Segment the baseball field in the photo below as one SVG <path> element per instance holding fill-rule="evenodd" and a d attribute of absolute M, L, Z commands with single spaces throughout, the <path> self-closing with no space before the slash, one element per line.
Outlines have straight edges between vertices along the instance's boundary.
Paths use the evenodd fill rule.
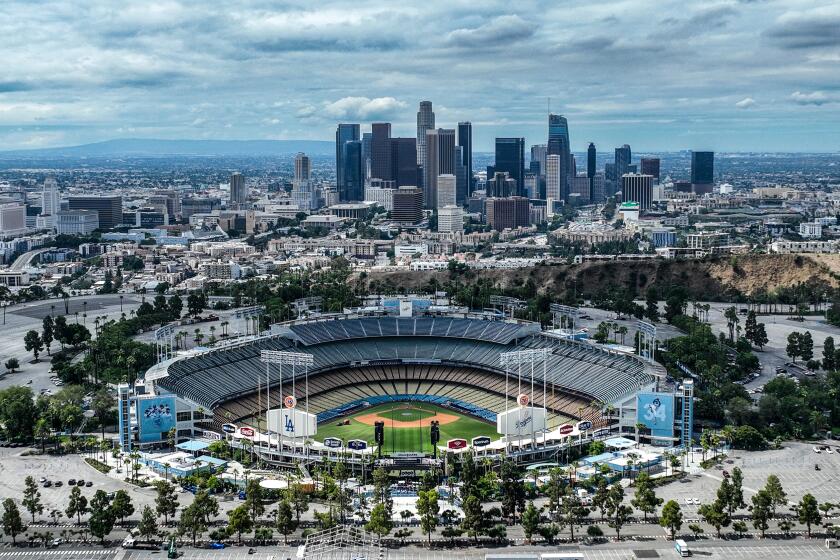
<path fill-rule="evenodd" d="M 440 429 L 440 445 L 444 445 L 448 439 L 462 438 L 469 441 L 475 436 L 488 436 L 492 439 L 498 439 L 495 425 L 450 409 L 426 403 L 404 402 L 406 403 L 389 403 L 363 409 L 353 414 L 319 424 L 316 439 L 321 441 L 329 437 L 336 437 L 346 441 L 354 439 L 365 440 L 370 445 L 374 445 L 374 423 L 379 420 L 385 423 L 383 452 L 420 452 L 431 453 L 430 432 L 431 421 L 438 420 Z"/>

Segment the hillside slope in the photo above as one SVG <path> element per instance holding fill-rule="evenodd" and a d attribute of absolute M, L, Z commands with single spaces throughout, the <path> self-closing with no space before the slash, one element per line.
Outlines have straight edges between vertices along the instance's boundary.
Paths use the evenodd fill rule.
<path fill-rule="evenodd" d="M 662 292 L 675 285 L 683 286 L 691 297 L 700 301 L 729 300 L 740 295 L 751 296 L 764 291 L 769 293 L 802 284 L 829 289 L 840 288 L 840 255 L 822 255 L 818 257 L 787 255 L 742 255 L 736 257 L 696 260 L 657 260 L 629 262 L 623 261 L 589 262 L 578 265 L 553 265 L 514 270 L 485 270 L 455 277 L 449 271 L 421 272 L 370 272 L 363 281 L 380 291 L 393 292 L 418 290 L 436 280 L 440 285 L 456 278 L 468 285 L 477 282 L 479 278 L 489 280 L 495 286 L 508 289 L 524 286 L 530 279 L 540 293 L 559 294 L 571 289 L 586 297 L 616 285 L 625 286 L 642 295 L 649 286 L 653 285 Z"/>

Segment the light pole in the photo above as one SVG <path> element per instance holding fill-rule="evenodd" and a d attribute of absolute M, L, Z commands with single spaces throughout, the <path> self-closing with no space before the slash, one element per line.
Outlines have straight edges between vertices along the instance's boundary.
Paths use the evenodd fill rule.
<path fill-rule="evenodd" d="M 304 367 L 306 404 L 305 412 L 306 416 L 304 423 L 304 451 L 308 451 L 305 442 L 309 435 L 308 423 L 309 419 L 308 399 L 309 395 L 308 386 L 308 373 L 309 367 L 314 366 L 314 357 L 307 353 L 264 350 L 260 352 L 260 358 L 266 365 L 266 389 L 267 393 L 266 416 L 266 422 L 270 454 L 271 448 L 271 427 L 268 416 L 271 405 L 270 397 L 271 375 L 271 364 L 278 364 L 280 376 L 279 385 L 282 405 L 296 411 L 295 391 L 297 372 L 297 366 Z M 292 399 L 287 403 L 283 395 L 283 365 L 292 365 Z M 286 429 L 281 417 L 278 445 L 278 454 L 282 460 L 283 433 Z M 297 429 L 293 427 L 298 418 L 293 413 L 292 436 L 294 439 Z"/>

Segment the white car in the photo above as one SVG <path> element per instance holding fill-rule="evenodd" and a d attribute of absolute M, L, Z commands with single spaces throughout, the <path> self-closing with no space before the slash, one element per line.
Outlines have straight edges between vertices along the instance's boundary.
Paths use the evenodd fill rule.
<path fill-rule="evenodd" d="M 814 446 L 813 449 L 814 452 L 818 454 L 821 452 L 820 448 L 816 446 Z"/>
<path fill-rule="evenodd" d="M 834 454 L 834 452 L 829 446 L 825 446 L 824 448 L 827 454 Z"/>

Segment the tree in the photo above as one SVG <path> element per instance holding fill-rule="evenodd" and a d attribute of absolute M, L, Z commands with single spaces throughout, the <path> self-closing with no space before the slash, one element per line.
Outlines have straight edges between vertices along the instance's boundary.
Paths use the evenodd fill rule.
<path fill-rule="evenodd" d="M 647 514 L 655 512 L 658 506 L 662 504 L 663 499 L 657 497 L 653 488 L 649 475 L 645 472 L 641 472 L 637 477 L 635 483 L 636 488 L 634 498 L 631 502 L 633 507 L 643 512 L 645 523 L 647 520 Z"/>
<path fill-rule="evenodd" d="M 739 467 L 735 467 L 732 472 L 731 481 L 730 504 L 732 511 L 748 507 L 744 500 L 743 491 L 743 472 Z"/>
<path fill-rule="evenodd" d="M 787 496 L 783 488 L 777 475 L 773 474 L 768 476 L 764 489 L 767 493 L 771 501 L 770 504 L 772 517 L 775 517 L 777 508 L 787 504 Z"/>
<path fill-rule="evenodd" d="M 429 546 L 431 546 L 431 536 L 438 524 L 439 507 L 437 490 L 431 489 L 427 491 L 419 491 L 416 507 L 420 520 L 421 529 L 423 533 L 428 535 Z"/>
<path fill-rule="evenodd" d="M 796 358 L 802 355 L 802 342 L 801 344 L 802 334 L 797 332 L 791 332 L 787 338 L 786 353 L 796 364 Z"/>
<path fill-rule="evenodd" d="M 110 501 L 106 492 L 102 490 L 97 490 L 90 502 L 90 510 L 91 514 L 88 523 L 89 530 L 92 535 L 98 538 L 103 544 L 105 538 L 113 529 L 115 521 L 115 516 L 110 505 Z"/>
<path fill-rule="evenodd" d="M 27 476 L 25 479 L 25 486 L 22 503 L 24 507 L 32 516 L 32 523 L 35 524 L 35 514 L 43 514 L 44 507 L 40 499 L 41 495 L 35 480 L 32 476 Z"/>
<path fill-rule="evenodd" d="M 14 373 L 20 366 L 18 358 L 11 358 L 4 363 L 4 367 L 8 370 L 9 373 Z"/>
<path fill-rule="evenodd" d="M 704 530 L 700 525 L 696 524 L 690 524 L 689 526 L 688 524 L 688 529 L 692 532 L 695 540 L 697 540 L 704 532 Z"/>
<path fill-rule="evenodd" d="M 81 524 L 81 516 L 88 512 L 88 502 L 86 497 L 81 494 L 81 490 L 78 486 L 74 486 L 71 490 L 67 508 L 66 508 L 65 513 L 68 518 L 77 517 L 77 524 Z"/>
<path fill-rule="evenodd" d="M 198 513 L 201 515 L 205 526 L 208 525 L 211 519 L 219 514 L 219 508 L 217 500 L 211 496 L 209 494 L 206 490 L 200 490 L 195 496 L 193 503 L 197 508 Z"/>
<path fill-rule="evenodd" d="M 679 504 L 673 500 L 669 500 L 663 507 L 659 522 L 661 526 L 667 529 L 670 533 L 672 539 L 676 538 L 677 533 L 681 528 L 683 520 L 683 516 Z"/>
<path fill-rule="evenodd" d="M 730 306 L 725 310 L 724 315 L 727 321 L 727 325 L 729 332 L 729 336 L 730 342 L 735 342 L 735 328 L 739 322 L 736 308 L 734 306 Z"/>
<path fill-rule="evenodd" d="M 263 502 L 264 496 L 263 488 L 259 485 L 259 479 L 253 478 L 246 483 L 246 500 L 245 504 L 249 508 L 251 517 L 256 521 L 265 511 L 265 507 Z"/>
<path fill-rule="evenodd" d="M 561 523 L 570 528 L 570 538 L 573 542 L 575 538 L 575 527 L 579 524 L 579 520 L 590 513 L 590 509 L 584 506 L 578 494 L 571 488 L 567 487 L 565 495 L 561 505 Z"/>
<path fill-rule="evenodd" d="M 106 388 L 102 388 L 94 394 L 93 398 L 91 399 L 90 408 L 99 422 L 101 430 L 101 438 L 105 440 L 105 427 L 109 414 L 114 408 L 116 404 L 113 396 L 108 391 Z"/>
<path fill-rule="evenodd" d="M 301 484 L 297 483 L 292 485 L 290 495 L 290 499 L 295 515 L 296 520 L 299 524 L 301 515 L 309 510 L 309 499 Z"/>
<path fill-rule="evenodd" d="M 822 364 L 823 369 L 829 372 L 837 369 L 837 351 L 833 337 L 829 336 L 825 338 L 823 345 Z"/>
<path fill-rule="evenodd" d="M 42 331 L 41 338 L 49 356 L 51 345 L 54 339 L 54 325 L 52 317 L 48 315 L 43 319 L 42 324 Z"/>
<path fill-rule="evenodd" d="M 110 506 L 115 519 L 120 519 L 120 525 L 124 525 L 124 519 L 134 513 L 135 509 L 131 502 L 131 499 L 127 491 L 123 490 L 118 490 L 115 494 Z"/>
<path fill-rule="evenodd" d="M 800 348 L 799 355 L 802 357 L 803 361 L 807 362 L 813 359 L 813 349 L 814 345 L 812 336 L 810 331 L 806 331 L 800 338 Z"/>
<path fill-rule="evenodd" d="M 292 505 L 288 496 L 284 496 L 279 502 L 278 504 L 276 520 L 276 527 L 280 533 L 284 535 L 284 544 L 287 544 L 288 535 L 294 532 L 298 526 L 298 521 L 295 519 Z"/>
<path fill-rule="evenodd" d="M 389 513 L 384 503 L 377 503 L 371 511 L 370 519 L 365 526 L 365 529 L 371 532 L 375 533 L 381 537 L 390 533 L 393 528 L 393 522 Z"/>
<path fill-rule="evenodd" d="M 12 537 L 14 545 L 16 542 L 16 536 L 27 529 L 23 522 L 18 508 L 14 501 L 10 498 L 6 498 L 3 502 L 3 508 L 2 525 L 4 534 Z"/>
<path fill-rule="evenodd" d="M 502 511 L 504 516 L 510 518 L 515 525 L 516 522 L 516 512 L 524 510 L 525 504 L 525 490 L 523 481 L 521 479 L 521 472 L 512 459 L 506 458 L 501 465 L 500 474 L 502 489 Z"/>
<path fill-rule="evenodd" d="M 251 510 L 247 503 L 241 505 L 234 509 L 228 512 L 228 528 L 229 532 L 237 534 L 237 541 L 240 545 L 242 540 L 241 537 L 243 532 L 250 532 L 255 524 L 250 514 Z"/>
<path fill-rule="evenodd" d="M 467 535 L 473 538 L 477 544 L 479 535 L 485 530 L 484 515 L 480 499 L 476 495 L 472 494 L 467 497 L 463 504 L 463 508 L 464 516 L 461 522 L 461 528 L 465 531 Z"/>
<path fill-rule="evenodd" d="M 650 285 L 646 291 L 646 298 L 645 317 L 652 322 L 657 322 L 659 319 L 659 312 L 658 305 L 659 295 L 655 287 L 655 286 Z"/>
<path fill-rule="evenodd" d="M 540 522 L 540 516 L 539 511 L 531 500 L 522 515 L 521 522 L 525 536 L 526 541 L 530 542 L 534 534 L 538 531 Z"/>
<path fill-rule="evenodd" d="M 746 522 L 739 520 L 732 523 L 733 529 L 740 539 L 743 535 L 747 532 L 748 528 Z"/>
<path fill-rule="evenodd" d="M 609 526 L 615 530 L 617 540 L 620 540 L 620 532 L 624 524 L 629 520 L 633 510 L 632 508 L 623 504 L 624 494 L 624 489 L 620 484 L 616 483 L 611 486 L 609 494 L 607 510 L 609 522 Z"/>
<path fill-rule="evenodd" d="M 39 352 L 43 349 L 43 342 L 38 332 L 34 330 L 29 330 L 24 337 L 24 344 L 26 351 L 31 351 L 34 357 L 34 361 L 38 361 Z"/>
<path fill-rule="evenodd" d="M 166 481 L 159 481 L 154 484 L 157 495 L 155 501 L 155 510 L 158 515 L 164 516 L 164 523 L 168 524 L 170 517 L 174 517 L 178 506 L 178 499 L 175 491 L 175 487 L 170 483 Z"/>
<path fill-rule="evenodd" d="M 761 537 L 764 538 L 766 530 L 769 528 L 769 523 L 772 513 L 772 499 L 769 493 L 766 489 L 760 489 L 756 494 L 751 497 L 751 516 L 753 527 L 761 532 Z"/>
<path fill-rule="evenodd" d="M 599 510 L 601 515 L 602 520 L 605 518 L 606 512 L 609 505 L 609 496 L 610 488 L 605 477 L 599 476 L 595 491 L 592 500 L 593 506 Z"/>
<path fill-rule="evenodd" d="M 189 294 L 187 301 L 187 307 L 189 314 L 198 317 L 205 308 L 207 304 L 206 298 L 202 292 L 193 292 Z"/>
<path fill-rule="evenodd" d="M 177 295 L 173 295 L 168 301 L 168 310 L 172 318 L 176 320 L 181 318 L 181 316 L 183 309 L 183 300 Z"/>
<path fill-rule="evenodd" d="M 194 502 L 182 510 L 178 525 L 178 530 L 180 534 L 186 534 L 191 535 L 193 546 L 195 546 L 198 535 L 202 534 L 208 528 L 199 506 Z"/>
<path fill-rule="evenodd" d="M 710 504 L 704 504 L 699 507 L 698 512 L 705 522 L 714 527 L 716 530 L 718 538 L 721 538 L 721 528 L 729 526 L 731 518 L 727 512 L 725 504 L 718 499 Z"/>
<path fill-rule="evenodd" d="M 147 540 L 157 535 L 158 532 L 157 521 L 154 511 L 148 505 L 143 507 L 141 515 L 141 519 L 137 527 L 140 536 Z"/>
<path fill-rule="evenodd" d="M 814 496 L 809 493 L 804 495 L 800 502 L 797 505 L 797 514 L 799 523 L 806 525 L 808 538 L 811 538 L 811 528 L 812 524 L 819 524 L 822 519 L 819 509 L 818 503 Z"/>

